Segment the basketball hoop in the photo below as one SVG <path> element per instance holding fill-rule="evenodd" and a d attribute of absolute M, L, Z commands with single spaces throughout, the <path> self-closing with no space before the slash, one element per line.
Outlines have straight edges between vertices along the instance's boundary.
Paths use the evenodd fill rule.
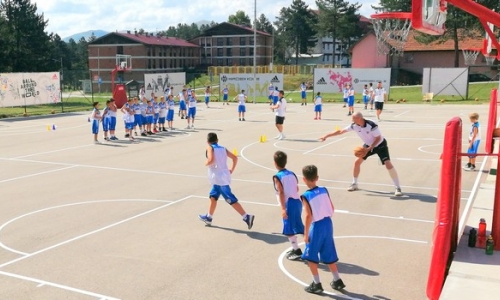
<path fill-rule="evenodd" d="M 462 49 L 463 54 L 464 58 L 464 64 L 470 66 L 470 65 L 474 65 L 476 60 L 478 56 L 481 51 L 481 49 Z"/>
<path fill-rule="evenodd" d="M 488 66 L 492 66 L 496 59 L 496 56 L 488 54 L 484 54 L 485 59 Z"/>
<path fill-rule="evenodd" d="M 373 26 L 377 39 L 377 49 L 379 55 L 395 55 L 402 56 L 404 52 L 404 47 L 408 37 L 409 30 L 411 27 L 411 21 L 412 13 L 404 12 L 392 12 L 390 13 L 382 13 L 371 15 Z"/>

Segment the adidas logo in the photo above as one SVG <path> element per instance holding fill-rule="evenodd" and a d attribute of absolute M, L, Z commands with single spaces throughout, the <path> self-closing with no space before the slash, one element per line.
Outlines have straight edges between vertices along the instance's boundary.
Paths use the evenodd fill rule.
<path fill-rule="evenodd" d="M 57 80 L 58 78 L 57 74 L 54 74 L 52 77 L 53 80 Z"/>
<path fill-rule="evenodd" d="M 270 82 L 273 83 L 279 83 L 280 81 L 277 76 L 274 76 L 271 80 Z"/>
<path fill-rule="evenodd" d="M 323 76 L 322 78 L 318 80 L 316 84 L 327 84 L 327 83 L 324 78 Z"/>
<path fill-rule="evenodd" d="M 225 75 L 221 77 L 221 80 L 224 82 L 228 81 L 227 80 L 227 78 Z"/>

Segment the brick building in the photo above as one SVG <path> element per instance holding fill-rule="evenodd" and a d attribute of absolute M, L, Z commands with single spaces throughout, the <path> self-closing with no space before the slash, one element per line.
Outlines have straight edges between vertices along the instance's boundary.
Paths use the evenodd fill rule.
<path fill-rule="evenodd" d="M 125 72 L 118 72 L 115 79 L 116 82 L 126 82 L 132 80 L 144 83 L 144 73 L 155 73 L 180 72 L 190 68 L 197 67 L 200 63 L 200 47 L 185 40 L 173 37 L 162 37 L 147 33 L 142 34 L 128 32 L 116 32 L 110 33 L 99 38 L 88 44 L 89 69 L 93 80 L 93 87 L 94 91 L 98 91 L 98 78 L 101 78 L 101 83 L 100 90 L 104 92 L 111 90 L 111 71 L 116 67 L 116 54 L 132 55 L 132 70 Z"/>
<path fill-rule="evenodd" d="M 254 52 L 254 32 L 253 28 L 224 22 L 206 30 L 199 36 L 188 41 L 200 47 L 200 64 L 204 66 L 253 66 Z M 268 65 L 272 62 L 273 48 L 273 42 L 272 37 L 269 33 L 261 31 L 256 31 L 256 42 L 255 49 L 256 65 L 260 66 L 264 65 Z"/>

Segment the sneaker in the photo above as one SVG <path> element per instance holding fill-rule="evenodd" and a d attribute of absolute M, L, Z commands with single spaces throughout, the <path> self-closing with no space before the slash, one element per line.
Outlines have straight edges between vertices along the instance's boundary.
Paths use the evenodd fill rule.
<path fill-rule="evenodd" d="M 285 257 L 289 260 L 296 261 L 301 260 L 302 252 L 300 248 L 293 250 Z"/>
<path fill-rule="evenodd" d="M 242 121 L 246 121 L 245 118 L 242 118 Z"/>
<path fill-rule="evenodd" d="M 208 217 L 205 213 L 205 215 L 199 215 L 199 219 L 205 223 L 206 225 L 210 226 L 212 222 L 212 217 Z"/>
<path fill-rule="evenodd" d="M 282 140 L 286 138 L 285 134 L 281 133 L 281 134 L 280 138 L 277 139 Z"/>
<path fill-rule="evenodd" d="M 129 134 L 125 134 L 125 138 L 128 138 L 130 135 Z"/>
<path fill-rule="evenodd" d="M 350 111 L 347 115 L 347 116 L 351 116 L 351 115 Z"/>
<path fill-rule="evenodd" d="M 240 119 L 239 117 L 239 121 L 242 121 L 241 117 Z"/>
<path fill-rule="evenodd" d="M 354 184 L 351 184 L 349 188 L 348 187 L 347 191 L 354 191 L 358 190 L 358 188 L 357 184 L 353 183 Z"/>
<path fill-rule="evenodd" d="M 281 134 L 280 134 L 276 136 L 275 135 L 274 139 L 280 139 L 281 138 Z"/>
<path fill-rule="evenodd" d="M 316 118 L 315 116 L 314 120 L 318 120 L 317 116 Z"/>
<path fill-rule="evenodd" d="M 138 136 L 137 132 L 134 132 L 135 136 Z"/>
<path fill-rule="evenodd" d="M 246 214 L 248 215 L 244 218 L 244 222 L 248 225 L 248 229 L 251 229 L 252 228 L 255 216 L 253 215 Z"/>
<path fill-rule="evenodd" d="M 367 108 L 366 104 L 364 107 L 365 111 Z"/>
<path fill-rule="evenodd" d="M 194 125 L 191 125 L 191 129 L 195 129 Z"/>
<path fill-rule="evenodd" d="M 188 125 L 185 129 L 190 129 L 192 128 Z"/>
<path fill-rule="evenodd" d="M 396 197 L 402 196 L 401 188 L 399 187 L 397 187 L 395 191 L 394 196 L 398 196 Z"/>
<path fill-rule="evenodd" d="M 473 171 L 475 170 L 475 165 L 472 164 L 470 168 L 472 172 Z"/>
<path fill-rule="evenodd" d="M 97 144 L 101 144 L 100 141 L 96 140 L 94 140 L 94 143 Z"/>
<path fill-rule="evenodd" d="M 142 131 L 141 136 L 147 136 L 147 135 L 144 131 L 143 133 Z"/>
<path fill-rule="evenodd" d="M 316 283 L 312 282 L 309 286 L 305 287 L 304 290 L 309 293 L 317 294 L 321 294 L 323 291 L 322 284 L 320 283 Z"/>
<path fill-rule="evenodd" d="M 345 288 L 346 287 L 342 280 L 343 279 L 339 279 L 335 281 L 333 281 L 330 283 L 331 287 L 335 290 L 340 290 Z"/>

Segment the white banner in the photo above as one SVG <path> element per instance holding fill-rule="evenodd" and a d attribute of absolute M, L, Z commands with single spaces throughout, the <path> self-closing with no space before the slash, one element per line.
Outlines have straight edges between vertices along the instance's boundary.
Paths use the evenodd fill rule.
<path fill-rule="evenodd" d="M 468 83 L 468 68 L 423 68 L 422 94 L 431 93 L 435 96 L 440 95 L 457 95 L 465 99 L 467 95 Z"/>
<path fill-rule="evenodd" d="M 59 72 L 47 72 L 43 73 L 0 73 L 0 107 L 23 106 L 58 103 L 60 102 L 60 78 Z"/>
<path fill-rule="evenodd" d="M 373 88 L 377 87 L 377 82 L 381 81 L 383 87 L 388 91 L 390 84 L 391 68 L 364 68 L 366 69 L 358 68 L 314 68 L 314 92 L 331 93 L 337 93 L 342 92 L 343 88 L 346 83 L 352 84 L 354 89 L 357 93 L 361 93 L 365 84 L 373 83 Z"/>
<path fill-rule="evenodd" d="M 229 89 L 229 93 L 232 95 L 240 94 L 241 90 L 245 90 L 245 95 L 254 95 L 254 78 L 253 73 L 247 73 L 245 74 L 220 74 L 220 88 L 221 92 L 224 87 L 227 87 Z M 269 85 L 272 84 L 280 90 L 284 89 L 283 88 L 283 74 L 279 73 L 257 73 L 255 76 L 255 96 L 266 97 L 269 95 Z"/>
<path fill-rule="evenodd" d="M 164 96 L 164 92 L 166 88 L 170 86 L 173 87 L 173 94 L 174 96 L 178 94 L 186 83 L 186 77 L 185 72 L 181 72 L 177 73 L 164 73 L 144 74 L 144 79 L 146 92 L 146 96 L 149 100 L 151 93 L 155 93 L 155 96 L 159 97 Z"/>

